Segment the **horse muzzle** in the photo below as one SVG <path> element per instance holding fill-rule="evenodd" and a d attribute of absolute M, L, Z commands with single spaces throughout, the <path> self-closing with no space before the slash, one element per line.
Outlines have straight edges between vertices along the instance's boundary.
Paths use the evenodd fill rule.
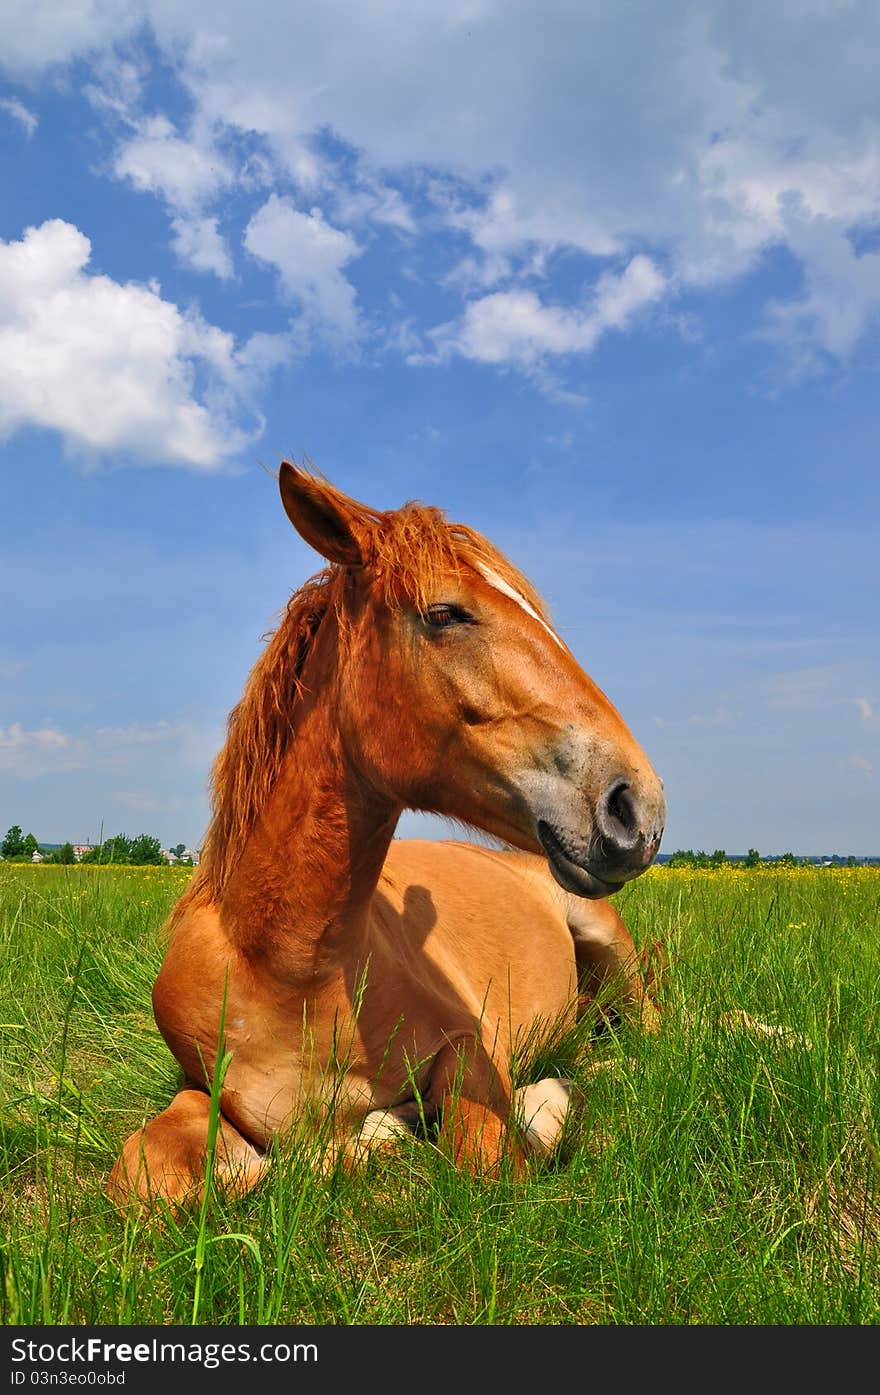
<path fill-rule="evenodd" d="M 639 798 L 628 779 L 618 779 L 609 786 L 597 802 L 592 835 L 587 842 L 546 818 L 536 819 L 536 831 L 555 879 L 569 892 L 587 898 L 595 899 L 613 895 L 627 882 L 642 874 L 653 861 L 659 848 L 665 820 L 665 801 L 662 795 L 650 802 Z"/>
<path fill-rule="evenodd" d="M 562 834 L 544 820 L 537 820 L 537 834 L 548 860 L 551 872 L 561 887 L 575 895 L 590 899 L 598 899 L 610 896 L 621 889 L 623 881 L 609 881 L 597 877 L 584 862 L 577 860 L 566 851 Z"/>

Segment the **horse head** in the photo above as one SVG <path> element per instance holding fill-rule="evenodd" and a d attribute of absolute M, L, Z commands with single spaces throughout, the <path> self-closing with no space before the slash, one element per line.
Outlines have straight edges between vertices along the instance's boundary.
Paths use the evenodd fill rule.
<path fill-rule="evenodd" d="M 476 531 L 447 521 L 439 509 L 413 504 L 382 513 L 352 499 L 318 477 L 284 461 L 278 478 L 283 506 L 296 529 L 344 578 L 338 589 L 335 670 L 337 717 L 345 748 L 367 786 L 395 804 L 439 814 L 483 830 L 518 849 L 545 854 L 556 881 L 569 892 L 589 899 L 608 896 L 649 867 L 657 851 L 666 817 L 662 782 L 615 707 L 586 673 L 552 625 L 539 595 L 502 554 Z"/>

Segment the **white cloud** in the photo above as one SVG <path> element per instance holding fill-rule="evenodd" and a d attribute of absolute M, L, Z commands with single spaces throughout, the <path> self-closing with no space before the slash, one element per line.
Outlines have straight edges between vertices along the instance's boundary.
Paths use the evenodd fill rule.
<path fill-rule="evenodd" d="M 0 775 L 4 782 L 4 792 L 18 822 L 44 840 L 98 841 L 101 829 L 110 836 L 126 826 L 126 819 L 143 818 L 131 832 L 149 831 L 168 844 L 181 840 L 198 847 L 208 819 L 207 782 L 210 765 L 223 739 L 224 726 L 215 719 L 204 721 L 173 720 L 97 729 L 88 727 L 67 731 L 50 722 L 30 729 L 17 722 L 0 730 Z"/>
<path fill-rule="evenodd" d="M 137 189 L 161 194 L 172 207 L 182 209 L 197 207 L 233 180 L 233 170 L 210 140 L 182 139 L 169 120 L 160 115 L 144 119 L 136 133 L 122 144 L 117 152 L 114 168 L 118 177 L 129 179 Z"/>
<path fill-rule="evenodd" d="M 3 0 L 3 67 L 25 77 L 39 73 L 49 66 L 97 51 L 123 37 L 143 18 L 143 7 L 135 0 Z"/>
<path fill-rule="evenodd" d="M 115 111 L 136 132 L 122 141 L 117 150 L 114 163 L 115 175 L 133 184 L 138 191 L 154 193 L 163 199 L 172 215 L 173 248 L 180 262 L 200 272 L 212 272 L 225 281 L 233 277 L 233 264 L 229 249 L 219 230 L 218 219 L 204 210 L 222 191 L 232 186 L 237 172 L 220 150 L 211 131 L 204 128 L 204 123 L 197 123 L 188 138 L 181 137 L 168 119 L 160 115 L 134 121 L 129 114 L 129 105 L 122 97 L 114 100 Z M 99 100 L 106 100 L 106 87 L 98 93 Z"/>
<path fill-rule="evenodd" d="M 661 298 L 666 286 L 665 279 L 651 259 L 644 255 L 635 255 L 620 275 L 608 273 L 601 277 L 596 288 L 596 303 L 591 315 L 600 331 L 612 328 L 621 329 L 639 309 Z"/>
<path fill-rule="evenodd" d="M 853 700 L 859 712 L 861 720 L 865 722 L 870 722 L 874 721 L 877 714 L 871 701 L 865 697 L 858 697 Z"/>
<path fill-rule="evenodd" d="M 768 307 L 764 337 L 788 350 L 796 365 L 811 368 L 818 350 L 842 362 L 849 359 L 873 324 L 880 320 L 880 252 L 867 251 L 857 256 L 841 219 L 819 215 L 809 218 L 799 203 L 786 218 L 788 242 L 801 261 L 804 287 L 801 294 L 786 302 L 775 302 Z"/>
<path fill-rule="evenodd" d="M 211 271 L 223 280 L 231 279 L 234 271 L 231 257 L 226 243 L 219 231 L 217 218 L 211 217 L 197 217 L 178 216 L 173 219 L 173 247 L 181 261 L 199 271 Z"/>
<path fill-rule="evenodd" d="M 371 222 L 392 228 L 402 233 L 413 234 L 417 233 L 417 224 L 412 211 L 399 190 L 386 185 L 378 178 L 364 171 L 357 170 L 349 186 L 337 179 L 332 190 L 334 216 L 342 223 L 353 224 Z"/>
<path fill-rule="evenodd" d="M 3 61 L 13 74 L 27 74 L 73 57 L 104 55 L 146 20 L 165 62 L 177 73 L 194 113 L 191 134 L 182 138 L 162 116 L 140 124 L 118 158 L 120 172 L 171 201 L 177 214 L 196 201 L 200 218 L 216 212 L 207 202 L 223 194 L 236 141 L 259 143 L 270 168 L 344 220 L 365 217 L 411 233 L 415 217 L 394 183 L 406 180 L 434 193 L 435 222 L 455 239 L 460 285 L 520 292 L 525 276 L 551 277 L 556 253 L 622 260 L 644 253 L 668 270 L 665 292 L 723 284 L 750 272 L 771 247 L 787 249 L 804 272 L 804 294 L 771 315 L 770 333 L 787 352 L 848 358 L 862 343 L 878 304 L 877 265 L 843 246 L 850 229 L 880 225 L 880 125 L 874 57 L 880 45 L 880 8 L 869 0 L 773 6 L 690 0 L 671 8 L 639 0 L 624 7 L 553 0 L 512 10 L 503 0 L 432 0 L 406 7 L 393 0 L 331 0 L 304 9 L 274 0 L 189 0 L 184 8 L 175 0 L 6 0 Z M 530 362 L 539 342 L 592 345 L 582 312 L 557 292 L 482 307 L 487 324 L 462 328 L 494 353 L 503 334 L 491 317 L 513 318 L 517 361 Z M 291 291 L 337 325 L 352 314 L 353 299 L 336 261 L 337 279 L 290 276 L 290 259 L 276 252 Z M 221 256 L 202 254 L 212 271 L 225 264 Z"/>
<path fill-rule="evenodd" d="M 544 253 L 566 247 L 576 247 L 589 255 L 600 257 L 619 255 L 624 249 L 624 243 L 600 223 L 596 216 L 579 207 L 574 191 L 560 191 L 552 204 L 526 204 L 521 194 L 508 184 L 495 187 L 482 204 L 475 206 L 470 200 L 462 203 L 462 189 L 448 190 L 441 181 L 435 181 L 432 187 L 434 201 L 445 210 L 447 223 L 466 232 L 482 255 L 487 280 L 506 275 L 510 265 L 509 257 L 529 247 L 542 249 Z"/>
<path fill-rule="evenodd" d="M 529 366 L 547 354 L 561 354 L 591 349 L 595 343 L 596 331 L 589 315 L 567 310 L 560 307 L 543 305 L 535 292 L 528 290 L 514 290 L 494 293 L 469 304 L 460 325 L 443 327 L 436 335 L 441 352 L 456 351 L 466 357 L 489 363 L 502 363 L 512 359 Z"/>
<path fill-rule="evenodd" d="M 91 250 L 89 239 L 70 223 L 54 220 L 27 230 L 20 242 L 0 243 L 0 357 L 6 366 L 0 381 L 0 435 L 28 425 L 56 430 L 72 448 L 188 465 L 200 469 L 216 469 L 254 438 L 235 423 L 249 375 L 232 337 L 163 299 L 156 285 L 123 284 L 87 271 Z"/>
<path fill-rule="evenodd" d="M 114 48 L 93 55 L 92 68 L 94 80 L 83 85 L 83 94 L 94 107 L 103 114 L 119 118 L 128 130 L 136 130 L 138 123 L 131 117 L 140 102 L 144 86 L 149 77 L 149 57 L 130 51 L 130 56 L 123 59 Z"/>
<path fill-rule="evenodd" d="M 0 770 L 7 774 L 27 777 L 52 767 L 60 752 L 65 752 L 70 745 L 70 737 L 52 725 L 28 730 L 19 723 L 14 723 L 8 727 L 0 726 Z"/>
<path fill-rule="evenodd" d="M 590 352 L 607 329 L 623 329 L 636 312 L 662 297 L 666 281 L 650 259 L 641 253 L 632 259 L 621 274 L 604 273 L 594 288 L 592 302 L 580 311 L 542 303 L 535 291 L 519 289 L 495 292 L 469 304 L 461 321 L 432 332 L 441 357 L 454 352 L 484 363 L 514 362 L 529 369 L 548 356 Z"/>
<path fill-rule="evenodd" d="M 0 771 L 20 779 L 30 779 L 85 770 L 122 778 L 141 772 L 149 776 L 178 771 L 184 766 L 206 770 L 218 744 L 218 732 L 212 727 L 204 729 L 185 721 L 161 720 L 151 724 L 132 723 L 125 726 L 84 729 L 75 733 L 64 731 L 52 722 L 30 730 L 17 721 L 6 727 L 0 726 Z"/>
<path fill-rule="evenodd" d="M 359 329 L 355 290 L 343 274 L 343 268 L 360 254 L 361 249 L 350 235 L 326 223 L 319 209 L 314 208 L 307 214 L 299 212 L 289 200 L 273 194 L 251 220 L 245 231 L 244 243 L 251 255 L 277 270 L 285 294 L 298 303 L 307 326 L 338 345 L 357 339 Z"/>
<path fill-rule="evenodd" d="M 4 111 L 20 125 L 28 138 L 32 137 L 38 126 L 39 122 L 38 117 L 17 98 L 0 98 L 0 110 Z"/>

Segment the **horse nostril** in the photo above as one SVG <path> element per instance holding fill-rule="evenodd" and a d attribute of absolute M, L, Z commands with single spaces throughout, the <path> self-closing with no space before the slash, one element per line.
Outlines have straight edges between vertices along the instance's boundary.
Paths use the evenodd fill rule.
<path fill-rule="evenodd" d="M 636 845 L 639 835 L 639 821 L 636 801 L 628 781 L 619 779 L 606 793 L 600 803 L 598 812 L 600 829 L 604 839 L 618 851 L 629 851 Z"/>
<path fill-rule="evenodd" d="M 628 835 L 636 828 L 637 822 L 635 804 L 629 786 L 624 780 L 615 785 L 609 794 L 606 803 L 606 809 L 610 819 L 619 824 Z"/>

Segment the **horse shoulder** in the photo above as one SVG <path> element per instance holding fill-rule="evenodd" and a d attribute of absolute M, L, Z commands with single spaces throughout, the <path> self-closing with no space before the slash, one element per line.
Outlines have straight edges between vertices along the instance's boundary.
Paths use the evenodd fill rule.
<path fill-rule="evenodd" d="M 379 887 L 380 897 L 392 899 L 399 913 L 391 928 L 407 957 L 417 953 L 423 972 L 432 974 L 439 989 L 454 982 L 460 995 L 494 1020 L 503 1020 L 505 1032 L 564 1014 L 573 998 L 576 981 L 573 940 L 567 924 L 562 892 L 541 871 L 541 859 L 530 854 L 501 851 L 463 842 L 400 839 L 392 844 Z"/>

